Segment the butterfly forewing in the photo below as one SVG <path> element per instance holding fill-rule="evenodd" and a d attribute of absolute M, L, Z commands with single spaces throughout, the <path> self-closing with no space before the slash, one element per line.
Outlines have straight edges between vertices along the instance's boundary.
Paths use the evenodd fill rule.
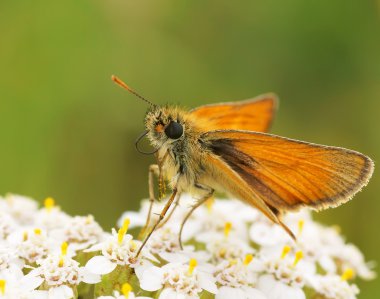
<path fill-rule="evenodd" d="M 214 104 L 201 106 L 190 111 L 190 115 L 197 124 L 200 127 L 207 131 L 225 129 L 234 129 L 255 131 L 262 132 L 267 132 L 269 129 L 273 119 L 277 106 L 277 97 L 273 94 L 267 94 L 248 100 L 236 102 Z"/>
<path fill-rule="evenodd" d="M 373 162 L 367 157 L 357 152 L 341 148 L 313 144 L 262 133 L 230 130 L 222 130 L 204 133 L 202 137 L 213 154 L 217 155 L 249 185 L 252 191 L 268 204 L 268 206 L 278 211 L 295 210 L 302 206 L 308 206 L 318 210 L 339 205 L 347 201 L 368 182 L 373 170 Z"/>

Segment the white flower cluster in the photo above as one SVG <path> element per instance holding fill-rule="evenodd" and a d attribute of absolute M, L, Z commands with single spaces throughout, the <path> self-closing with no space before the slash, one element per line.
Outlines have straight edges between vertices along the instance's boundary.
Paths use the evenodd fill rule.
<path fill-rule="evenodd" d="M 351 282 L 355 277 L 371 280 L 375 275 L 359 250 L 353 244 L 347 244 L 336 228 L 323 226 L 313 221 L 310 212 L 305 210 L 285 216 L 283 220 L 297 236 L 297 244 L 278 226 L 271 223 L 256 210 L 236 200 L 210 200 L 204 205 L 195 210 L 187 222 L 182 233 L 183 249 L 178 239 L 179 229 L 194 200 L 188 196 L 182 196 L 180 204 L 172 214 L 169 210 L 170 219 L 157 229 L 137 257 L 142 242 L 127 233 L 129 229 L 144 226 L 149 209 L 149 201 L 144 201 L 140 212 L 125 212 L 119 220 L 119 230 L 113 229 L 111 233 L 104 232 L 92 216 L 70 216 L 60 210 L 52 198 L 47 198 L 41 209 L 33 199 L 16 195 L 8 195 L 0 200 L 0 298 L 67 299 L 71 298 L 132 299 L 136 298 L 181 299 L 205 298 L 228 299 L 301 299 L 305 298 L 342 299 L 356 298 L 359 288 Z M 155 203 L 151 219 L 152 225 L 164 203 Z"/>
<path fill-rule="evenodd" d="M 101 276 L 89 272 L 80 262 L 84 254 L 82 250 L 105 239 L 107 235 L 91 216 L 82 217 L 78 216 L 72 217 L 61 211 L 52 198 L 46 198 L 44 207 L 39 208 L 37 202 L 24 196 L 9 194 L 4 198 L 0 198 L 0 298 L 23 299 L 31 298 L 35 299 L 76 298 L 80 284 L 93 284 L 101 282 Z"/>

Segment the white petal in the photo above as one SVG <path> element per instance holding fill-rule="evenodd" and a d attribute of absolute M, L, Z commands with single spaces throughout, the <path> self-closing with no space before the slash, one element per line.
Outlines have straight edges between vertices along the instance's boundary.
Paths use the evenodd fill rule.
<path fill-rule="evenodd" d="M 134 268 L 135 273 L 139 280 L 142 278 L 142 275 L 145 270 L 149 268 L 154 266 L 150 261 L 146 260 L 142 260 L 142 263 Z"/>
<path fill-rule="evenodd" d="M 49 299 L 49 295 L 48 291 L 44 290 L 36 290 L 34 291 L 33 291 L 29 294 L 31 295 L 30 299 Z"/>
<path fill-rule="evenodd" d="M 327 255 L 323 255 L 318 261 L 320 265 L 326 272 L 331 273 L 336 273 L 336 265 L 334 261 L 331 257 Z"/>
<path fill-rule="evenodd" d="M 166 261 L 170 263 L 185 263 L 190 260 L 190 257 L 182 253 L 178 252 L 168 252 L 164 251 L 159 253 L 159 256 Z"/>
<path fill-rule="evenodd" d="M 112 263 L 110 260 L 103 256 L 95 256 L 88 261 L 85 267 L 89 272 L 96 274 L 107 274 L 111 272 L 115 269 L 117 265 L 116 263 Z"/>
<path fill-rule="evenodd" d="M 215 266 L 209 263 L 203 263 L 198 266 L 197 265 L 197 269 L 201 271 L 202 272 L 210 274 L 215 272 L 216 268 Z M 197 258 L 196 260 L 198 260 Z"/>
<path fill-rule="evenodd" d="M 165 288 L 160 294 L 159 299 L 189 299 L 194 297 L 183 295 L 185 294 L 178 293 L 174 290 L 170 288 Z"/>
<path fill-rule="evenodd" d="M 150 267 L 144 271 L 139 276 L 140 283 L 140 287 L 144 290 L 149 291 L 155 291 L 161 288 L 162 287 L 162 283 L 164 272 L 162 269 L 155 266 L 151 267 Z"/>
<path fill-rule="evenodd" d="M 13 264 L 9 264 L 7 268 L 0 270 L 1 278 L 2 279 L 8 281 L 16 281 L 22 278 L 24 275 L 21 269 Z"/>
<path fill-rule="evenodd" d="M 218 289 L 215 283 L 215 278 L 210 274 L 209 274 L 202 272 L 198 272 L 198 275 L 197 273 L 198 278 L 199 286 L 203 289 L 213 294 L 217 294 L 218 290 Z"/>
<path fill-rule="evenodd" d="M 101 242 L 101 243 L 94 244 L 94 245 L 87 249 L 83 250 L 84 252 L 88 252 L 101 251 L 103 249 L 104 243 L 105 242 Z"/>
<path fill-rule="evenodd" d="M 304 292 L 300 289 L 293 288 L 284 284 L 283 283 L 281 287 L 278 285 L 272 289 L 272 291 L 266 295 L 271 299 L 290 299 L 288 298 L 297 299 L 304 299 L 306 298 Z"/>
<path fill-rule="evenodd" d="M 273 287 L 275 286 L 276 282 L 276 280 L 270 275 L 264 275 L 259 278 L 258 283 L 257 285 L 259 290 L 266 294 L 270 292 Z"/>
<path fill-rule="evenodd" d="M 230 287 L 222 286 L 219 290 L 217 294 L 215 295 L 215 299 L 245 299 L 247 298 L 244 291 L 242 289 L 238 288 L 234 288 Z"/>
<path fill-rule="evenodd" d="M 250 287 L 244 287 L 242 288 L 246 294 L 246 298 L 249 299 L 267 299 L 267 298 L 262 292 L 257 289 Z"/>
<path fill-rule="evenodd" d="M 258 283 L 258 289 L 264 293 L 269 299 L 288 299 L 290 298 L 295 299 L 304 299 L 306 298 L 304 293 L 301 289 L 294 287 L 289 286 L 280 282 L 276 280 L 270 275 L 265 275 L 260 277 Z"/>
<path fill-rule="evenodd" d="M 49 295 L 48 299 L 70 299 L 74 297 L 73 291 L 70 287 L 63 285 L 61 286 L 49 289 L 48 293 Z"/>
<path fill-rule="evenodd" d="M 36 270 L 35 272 L 31 271 L 31 272 L 24 276 L 20 281 L 20 286 L 22 286 L 22 289 L 27 291 L 31 291 L 35 289 L 41 285 L 44 280 L 44 279 L 40 277 Z"/>
<path fill-rule="evenodd" d="M 182 233 L 182 241 L 186 241 L 185 242 L 189 240 L 195 236 L 197 236 L 202 227 L 202 223 L 199 221 L 194 221 L 190 222 L 190 220 L 184 227 L 184 229 Z"/>
<path fill-rule="evenodd" d="M 258 244 L 262 246 L 273 246 L 277 244 L 282 244 L 288 241 L 288 237 L 279 226 L 260 222 L 257 222 L 250 227 L 249 233 L 251 240 Z"/>
<path fill-rule="evenodd" d="M 130 211 L 128 212 L 124 212 L 117 222 L 118 227 L 122 227 L 123 224 L 125 219 L 128 218 L 130 219 L 130 223 L 129 228 L 140 227 L 144 226 L 145 225 L 146 217 L 139 212 L 136 212 Z"/>
<path fill-rule="evenodd" d="M 100 275 L 89 272 L 87 268 L 82 267 L 80 268 L 82 277 L 82 281 L 89 284 L 95 284 L 101 281 L 101 279 Z"/>

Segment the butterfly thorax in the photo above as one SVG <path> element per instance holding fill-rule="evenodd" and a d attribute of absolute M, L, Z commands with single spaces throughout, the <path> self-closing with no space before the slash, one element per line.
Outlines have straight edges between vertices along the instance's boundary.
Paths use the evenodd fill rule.
<path fill-rule="evenodd" d="M 200 133 L 196 125 L 186 111 L 174 106 L 166 106 L 164 107 L 155 107 L 149 110 L 145 118 L 145 125 L 148 132 L 148 137 L 153 147 L 157 149 L 159 163 L 162 162 L 162 170 L 166 178 L 170 183 L 172 187 L 176 186 L 181 191 L 185 191 L 190 192 L 194 185 L 199 181 L 204 169 L 202 156 L 203 150 L 199 141 Z M 174 129 L 170 130 L 172 125 Z"/>

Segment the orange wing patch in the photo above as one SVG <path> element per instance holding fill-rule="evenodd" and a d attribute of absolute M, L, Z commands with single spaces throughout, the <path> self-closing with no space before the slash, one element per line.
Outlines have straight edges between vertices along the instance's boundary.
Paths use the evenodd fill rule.
<path fill-rule="evenodd" d="M 313 144 L 262 133 L 237 131 L 220 131 L 206 132 L 202 136 L 210 149 L 230 166 L 250 187 L 254 193 L 267 203 L 274 211 L 295 210 L 303 206 L 307 206 L 319 210 L 337 206 L 346 202 L 367 183 L 373 172 L 373 161 L 366 156 L 354 151 L 341 148 Z"/>
<path fill-rule="evenodd" d="M 206 131 L 224 129 L 234 129 L 256 131 L 261 132 L 265 132 L 269 130 L 276 110 L 278 101 L 276 95 L 272 94 L 265 94 L 249 100 L 235 102 L 214 104 L 202 106 L 194 109 L 190 111 L 190 115 L 194 122 Z"/>

